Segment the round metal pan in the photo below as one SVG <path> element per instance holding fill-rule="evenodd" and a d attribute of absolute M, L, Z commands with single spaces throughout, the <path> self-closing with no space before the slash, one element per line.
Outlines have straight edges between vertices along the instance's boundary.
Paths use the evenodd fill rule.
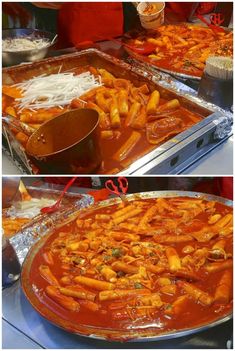
<path fill-rule="evenodd" d="M 184 79 L 182 80 L 191 79 L 199 81 L 201 80 L 201 77 L 193 75 L 177 72 L 173 70 L 169 70 L 161 67 L 156 64 L 152 64 L 147 58 L 141 55 L 135 53 L 130 49 L 126 47 L 125 48 L 126 52 L 134 59 L 141 62 L 142 63 L 150 70 L 155 71 L 159 73 L 159 71 L 169 74 L 177 78 Z"/>
<path fill-rule="evenodd" d="M 189 79 L 200 81 L 201 80 L 201 76 L 200 76 L 178 72 L 176 70 L 172 69 L 172 70 L 161 67 L 160 65 L 151 63 L 148 59 L 148 58 L 142 55 L 138 54 L 134 52 L 129 48 L 125 46 L 124 47 L 125 50 L 130 56 L 146 65 L 146 67 L 150 69 L 151 70 L 161 71 L 169 74 L 172 75 L 177 78 L 182 79 L 184 80 Z M 190 25 L 206 27 L 207 26 L 202 23 L 198 24 L 188 23 L 176 23 L 173 25 Z M 132 32 L 125 34 L 123 40 L 124 44 L 128 37 L 126 36 L 132 36 Z M 227 32 L 231 31 L 232 30 L 226 27 L 221 27 Z M 141 32 L 138 33 L 141 34 Z"/>
<path fill-rule="evenodd" d="M 147 327 L 141 331 L 130 330 L 122 331 L 122 335 L 120 337 L 120 330 L 102 329 L 96 327 L 79 324 L 79 321 L 75 323 L 66 319 L 62 315 L 51 310 L 47 305 L 43 303 L 43 299 L 39 299 L 34 290 L 36 287 L 32 286 L 29 282 L 30 273 L 32 264 L 37 253 L 42 248 L 53 233 L 53 229 L 49 234 L 45 236 L 34 245 L 30 250 L 23 264 L 21 276 L 21 285 L 24 293 L 29 302 L 40 315 L 56 326 L 71 333 L 95 339 L 113 341 L 128 341 L 135 342 L 158 341 L 182 337 L 212 328 L 226 322 L 232 318 L 232 311 L 225 315 L 206 324 L 201 324 L 192 328 L 187 328 L 174 331 L 165 332 L 158 334 L 155 332 L 149 331 Z M 232 201 L 221 197 L 197 192 L 177 191 L 152 191 L 127 195 L 127 199 L 132 200 L 137 198 L 142 199 L 165 197 L 182 197 L 201 198 L 205 200 L 219 202 L 232 208 L 233 204 Z M 100 202 L 95 205 L 77 212 L 77 214 L 89 212 L 121 202 L 120 198 L 115 198 Z M 73 221 L 76 215 L 74 212 L 70 220 Z M 66 219 L 66 224 L 70 222 L 68 218 L 68 222 Z"/>

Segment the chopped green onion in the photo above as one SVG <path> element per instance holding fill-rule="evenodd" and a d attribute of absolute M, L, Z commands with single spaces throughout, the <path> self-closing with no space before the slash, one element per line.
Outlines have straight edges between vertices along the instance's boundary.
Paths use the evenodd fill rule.
<path fill-rule="evenodd" d="M 112 249 L 112 256 L 118 258 L 120 258 L 122 255 L 122 250 L 119 248 L 116 248 Z"/>
<path fill-rule="evenodd" d="M 137 282 L 136 281 L 134 285 L 135 289 L 142 289 L 143 287 L 141 283 Z"/>
<path fill-rule="evenodd" d="M 111 256 L 107 255 L 106 254 L 103 258 L 104 262 L 105 260 L 106 262 L 111 260 L 113 258 Z"/>

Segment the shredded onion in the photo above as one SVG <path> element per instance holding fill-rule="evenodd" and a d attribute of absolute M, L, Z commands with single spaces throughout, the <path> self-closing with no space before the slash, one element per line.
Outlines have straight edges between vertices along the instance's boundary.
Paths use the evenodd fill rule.
<path fill-rule="evenodd" d="M 37 49 L 41 49 L 50 45 L 50 41 L 46 38 L 42 38 L 32 37 L 28 36 L 30 37 L 26 37 L 8 38 L 3 40 L 2 43 L 2 50 L 5 52 L 16 52 L 30 50 Z"/>
<path fill-rule="evenodd" d="M 77 76 L 73 73 L 60 73 L 47 76 L 43 75 L 38 77 L 35 77 L 25 82 L 14 85 L 20 89 L 23 96 L 17 99 L 16 100 L 20 110 L 25 109 L 34 109 L 49 108 L 57 106 L 64 106 L 70 104 L 74 98 L 78 98 L 85 93 L 102 85 L 101 82 L 100 77 L 96 77 L 89 72 L 85 72 Z"/>

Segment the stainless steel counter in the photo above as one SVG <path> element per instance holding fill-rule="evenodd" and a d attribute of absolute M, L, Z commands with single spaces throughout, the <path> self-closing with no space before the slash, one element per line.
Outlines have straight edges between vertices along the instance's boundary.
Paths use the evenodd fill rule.
<path fill-rule="evenodd" d="M 207 175 L 211 176 L 220 175 L 233 175 L 233 135 L 231 137 L 218 146 L 200 159 L 191 166 L 186 169 L 182 174 L 187 175 Z"/>
<path fill-rule="evenodd" d="M 2 173 L 5 175 L 20 175 L 21 173 L 21 171 L 19 169 L 11 159 L 4 153 L 2 155 Z"/>

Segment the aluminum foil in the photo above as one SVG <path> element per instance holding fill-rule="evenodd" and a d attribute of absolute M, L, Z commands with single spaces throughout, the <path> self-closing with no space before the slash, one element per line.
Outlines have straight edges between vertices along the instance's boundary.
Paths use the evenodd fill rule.
<path fill-rule="evenodd" d="M 232 127 L 231 128 L 232 122 L 233 121 L 229 121 L 231 120 L 225 116 L 223 116 L 213 121 L 213 123 L 216 125 L 216 129 L 214 133 L 214 139 L 216 140 L 220 140 L 226 137 L 231 131 Z"/>
<path fill-rule="evenodd" d="M 220 140 L 224 138 L 230 134 L 232 130 L 233 120 L 233 114 L 229 111 L 222 108 L 216 105 L 206 101 L 197 96 L 197 91 L 191 88 L 179 81 L 171 77 L 170 78 L 170 84 L 169 81 L 169 74 L 168 78 L 163 76 L 167 75 L 165 73 L 161 73 L 161 78 L 160 83 L 166 87 L 170 90 L 171 88 L 179 94 L 204 107 L 215 112 L 219 112 L 222 116 L 213 122 L 217 126 L 216 130 L 214 134 L 214 140 Z"/>
<path fill-rule="evenodd" d="M 168 74 L 163 72 L 158 72 L 157 70 L 150 67 L 149 66 L 139 62 L 132 58 L 127 61 L 133 66 L 133 70 L 140 74 L 145 75 L 152 75 L 151 79 L 163 87 L 176 93 L 181 96 L 182 96 L 207 109 L 214 112 L 219 112 L 222 114 L 226 115 L 228 119 L 232 121 L 233 116 L 231 112 L 205 100 L 198 96 L 197 91 L 180 81 Z"/>
<path fill-rule="evenodd" d="M 151 75 L 152 81 L 157 83 L 163 87 L 176 93 L 180 96 L 182 96 L 203 107 L 211 111 L 220 113 L 222 116 L 213 122 L 217 127 L 214 136 L 214 140 L 220 140 L 224 138 L 230 134 L 232 130 L 233 120 L 233 114 L 229 111 L 222 108 L 212 103 L 208 102 L 197 95 L 197 91 L 188 86 L 170 75 L 163 72 L 159 72 L 147 64 L 141 63 L 132 58 L 127 59 L 134 68 L 131 70 L 140 74 L 145 75 Z"/>
<path fill-rule="evenodd" d="M 94 199 L 92 196 L 84 194 L 80 200 L 76 201 L 73 205 L 67 206 L 61 210 L 55 212 L 49 215 L 40 215 L 34 218 L 29 224 L 24 226 L 16 235 L 9 239 L 9 240 L 15 251 L 21 264 L 22 264 L 29 250 L 32 246 L 35 243 L 42 237 L 46 235 L 53 227 L 58 226 L 64 224 L 69 217 L 73 214 L 80 209 L 88 207 L 94 203 Z"/>
<path fill-rule="evenodd" d="M 215 135 L 215 141 L 229 136 L 232 130 L 233 115 L 230 112 L 204 100 L 197 96 L 197 91 L 196 91 L 180 81 L 168 74 L 151 68 L 148 64 L 140 62 L 132 58 L 128 58 L 129 63 L 122 61 L 119 59 L 94 48 L 90 48 L 76 53 L 64 55 L 54 58 L 50 58 L 31 65 L 31 69 L 35 69 L 35 75 L 37 68 L 39 73 L 51 66 L 55 68 L 61 67 L 61 65 L 74 59 L 74 57 L 87 56 L 85 55 L 95 54 L 116 66 L 123 71 L 128 70 L 143 76 L 156 83 L 163 88 L 181 97 L 186 99 L 199 107 L 202 107 L 208 110 L 212 114 L 214 112 L 218 112 L 222 118 L 218 118 L 215 123 L 217 127 L 217 132 Z M 13 151 L 18 154 L 19 158 L 25 166 L 30 175 L 34 173 L 28 162 L 26 154 L 20 149 L 22 148 L 12 135 L 8 144 L 12 157 Z M 15 83 L 10 76 L 14 77 L 13 73 L 22 73 L 23 66 L 15 67 L 14 70 L 10 69 L 3 69 L 3 76 L 5 84 L 10 84 Z M 6 127 L 4 133 L 10 135 L 10 130 Z M 188 130 L 193 132 L 193 127 Z M 142 157 L 139 160 L 141 164 Z"/>

